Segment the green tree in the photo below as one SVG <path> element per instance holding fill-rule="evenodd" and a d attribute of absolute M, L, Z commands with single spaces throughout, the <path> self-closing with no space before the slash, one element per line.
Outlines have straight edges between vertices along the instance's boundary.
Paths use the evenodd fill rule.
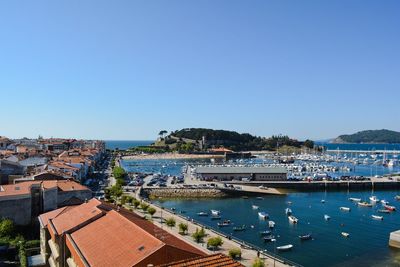
<path fill-rule="evenodd" d="M 0 237 L 11 237 L 14 233 L 15 228 L 14 225 L 13 221 L 9 219 L 2 219 L 0 222 Z"/>
<path fill-rule="evenodd" d="M 205 237 L 205 232 L 203 228 L 200 231 L 197 227 L 196 230 L 192 235 L 192 238 L 198 243 L 202 242 L 204 237 Z"/>
<path fill-rule="evenodd" d="M 133 204 L 136 210 L 139 206 L 140 204 L 140 201 L 136 199 L 135 199 L 133 203 Z"/>
<path fill-rule="evenodd" d="M 152 207 L 149 207 L 147 210 L 148 213 L 153 217 L 153 216 L 156 212 L 156 209 Z"/>
<path fill-rule="evenodd" d="M 120 197 L 123 193 L 122 186 L 118 184 L 115 185 L 110 188 L 110 195 L 114 197 Z"/>
<path fill-rule="evenodd" d="M 176 223 L 175 219 L 171 217 L 172 218 L 168 218 L 166 221 L 166 225 L 172 228 L 173 227 L 177 224 Z"/>
<path fill-rule="evenodd" d="M 253 263 L 252 266 L 253 267 L 265 267 L 265 264 L 263 260 L 259 258 L 256 258 Z"/>
<path fill-rule="evenodd" d="M 165 136 L 164 135 L 168 133 L 166 130 L 161 130 L 158 135 L 159 135 L 161 139 Z"/>
<path fill-rule="evenodd" d="M 308 139 L 304 141 L 303 145 L 308 148 L 313 149 L 314 147 L 314 142 L 310 140 L 308 140 Z"/>
<path fill-rule="evenodd" d="M 149 205 L 143 202 L 143 203 L 140 204 L 140 207 L 144 212 L 147 211 L 148 207 L 149 209 Z"/>
<path fill-rule="evenodd" d="M 179 233 L 184 235 L 185 234 L 187 233 L 188 228 L 188 224 L 184 223 L 179 223 L 178 228 L 179 226 Z"/>
<path fill-rule="evenodd" d="M 207 246 L 212 248 L 214 249 L 218 249 L 223 243 L 223 239 L 222 241 L 221 237 L 217 236 L 218 237 L 213 237 L 209 238 L 207 242 Z"/>
<path fill-rule="evenodd" d="M 126 175 L 126 173 L 124 169 L 120 167 L 114 167 L 113 170 L 113 174 L 114 178 L 118 180 L 119 179 L 123 179 Z"/>
<path fill-rule="evenodd" d="M 238 248 L 233 248 L 231 249 L 230 249 L 228 253 L 231 258 L 236 259 L 240 259 L 241 257 L 241 250 Z"/>

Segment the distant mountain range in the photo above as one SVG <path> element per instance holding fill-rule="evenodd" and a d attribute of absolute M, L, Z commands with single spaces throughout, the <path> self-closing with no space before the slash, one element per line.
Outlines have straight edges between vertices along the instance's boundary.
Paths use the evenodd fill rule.
<path fill-rule="evenodd" d="M 358 132 L 354 134 L 345 135 L 341 135 L 331 141 L 331 143 L 400 143 L 400 132 L 393 131 L 385 129 L 381 129 L 383 130 L 367 130 Z"/>

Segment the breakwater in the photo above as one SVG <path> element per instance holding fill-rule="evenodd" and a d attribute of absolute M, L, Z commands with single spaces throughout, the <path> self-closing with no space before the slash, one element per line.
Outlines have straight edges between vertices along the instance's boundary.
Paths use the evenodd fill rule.
<path fill-rule="evenodd" d="M 220 198 L 228 196 L 228 194 L 219 189 L 211 188 L 145 188 L 147 189 L 142 189 L 141 193 L 146 197 L 151 199 L 158 198 Z"/>

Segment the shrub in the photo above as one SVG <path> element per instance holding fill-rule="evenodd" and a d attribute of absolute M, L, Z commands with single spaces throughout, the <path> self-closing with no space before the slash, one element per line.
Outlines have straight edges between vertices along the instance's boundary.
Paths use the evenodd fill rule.
<path fill-rule="evenodd" d="M 252 266 L 253 267 L 265 267 L 265 265 L 264 261 L 259 258 L 256 258 L 253 263 Z"/>
<path fill-rule="evenodd" d="M 12 220 L 8 219 L 2 219 L 0 222 L 0 237 L 9 237 L 13 235 L 14 233 L 14 224 Z"/>
<path fill-rule="evenodd" d="M 137 209 L 140 204 L 140 201 L 135 199 L 133 203 L 134 207 Z"/>
<path fill-rule="evenodd" d="M 236 259 L 240 259 L 241 257 L 241 250 L 238 248 L 233 248 L 231 249 L 230 249 L 228 253 L 231 258 Z"/>
<path fill-rule="evenodd" d="M 156 213 L 156 209 L 152 207 L 149 207 L 147 210 L 148 213 L 152 216 Z"/>
<path fill-rule="evenodd" d="M 218 237 L 212 237 L 208 239 L 207 243 L 207 247 L 216 248 L 216 249 L 220 247 L 223 243 L 223 241 L 220 237 L 216 236 Z"/>
<path fill-rule="evenodd" d="M 143 202 L 143 203 L 140 204 L 140 208 L 144 211 L 146 211 L 149 207 L 149 205 Z"/>
<path fill-rule="evenodd" d="M 177 224 L 176 223 L 175 219 L 171 217 L 172 218 L 168 218 L 166 221 L 166 225 L 172 228 L 173 227 Z"/>
<path fill-rule="evenodd" d="M 192 235 L 193 239 L 198 243 L 202 242 L 204 237 L 205 237 L 205 232 L 203 227 L 200 231 L 197 227 L 196 230 Z"/>
<path fill-rule="evenodd" d="M 178 225 L 179 229 L 179 233 L 182 234 L 186 234 L 188 229 L 188 224 L 182 223 L 181 223 Z"/>

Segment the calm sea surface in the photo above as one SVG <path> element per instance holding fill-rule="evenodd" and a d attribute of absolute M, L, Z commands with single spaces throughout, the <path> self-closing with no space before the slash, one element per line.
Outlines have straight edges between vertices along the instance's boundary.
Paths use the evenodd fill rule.
<path fill-rule="evenodd" d="M 258 219 L 257 210 L 252 210 L 252 205 L 258 205 L 261 211 L 265 211 L 276 224 L 274 233 L 277 238 L 277 246 L 293 244 L 295 248 L 289 252 L 281 252 L 279 255 L 306 266 L 400 266 L 400 252 L 389 248 L 388 243 L 390 231 L 400 230 L 400 210 L 389 214 L 378 214 L 385 217 L 383 221 L 376 221 L 371 218 L 371 214 L 377 214 L 377 210 L 383 208 L 378 204 L 372 208 L 358 207 L 347 199 L 351 196 L 369 201 L 370 195 L 375 195 L 379 198 L 389 200 L 391 204 L 400 208 L 400 202 L 394 201 L 394 196 L 400 194 L 398 191 L 379 191 L 375 192 L 367 191 L 348 192 L 324 192 L 290 193 L 284 196 L 268 196 L 261 200 L 254 198 L 245 199 L 237 198 L 199 200 L 158 200 L 157 203 L 167 208 L 176 208 L 177 212 L 185 210 L 185 215 L 206 225 L 250 243 L 263 249 L 274 252 L 274 245 L 270 243 L 265 243 L 260 236 L 259 232 L 267 229 L 267 222 Z M 187 164 L 209 164 L 210 160 L 127 160 L 122 162 L 123 166 L 129 171 L 150 172 L 159 172 L 163 174 L 179 175 L 183 166 Z M 329 149 L 360 149 L 364 150 L 385 149 L 400 149 L 400 145 L 334 144 L 329 144 Z M 208 211 L 212 209 L 216 209 L 221 211 L 223 219 L 229 219 L 233 222 L 233 226 L 218 229 L 217 222 L 212 220 L 208 217 L 200 217 L 196 214 L 201 211 Z M 382 167 L 357 166 L 355 172 L 366 175 L 399 171 Z M 299 221 L 299 225 L 293 225 L 289 223 L 284 211 L 286 207 L 290 207 Z M 313 234 L 313 240 L 301 242 L 297 236 L 309 233 Z M 244 225 L 248 228 L 242 232 L 234 232 L 231 227 Z M 351 212 L 343 212 L 338 209 L 342 206 L 351 207 Z M 348 232 L 351 236 L 347 238 L 342 237 L 341 232 Z M 324 221 L 324 214 L 331 216 L 331 221 Z M 260 159 L 253 159 L 255 164 Z M 320 203 L 323 198 L 326 203 Z M 288 205 L 288 201 L 293 203 Z"/>
<path fill-rule="evenodd" d="M 120 149 L 124 150 L 130 148 L 140 146 L 144 146 L 149 145 L 155 141 L 143 140 L 107 140 L 106 143 L 106 149 Z"/>

